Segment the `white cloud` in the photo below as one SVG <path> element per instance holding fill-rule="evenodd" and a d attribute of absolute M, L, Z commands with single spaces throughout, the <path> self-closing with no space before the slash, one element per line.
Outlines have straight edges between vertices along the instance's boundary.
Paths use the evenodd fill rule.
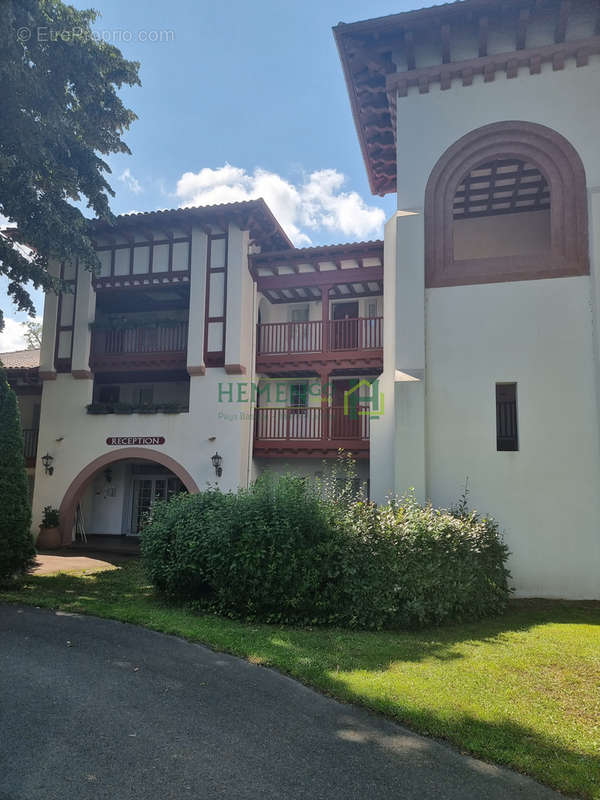
<path fill-rule="evenodd" d="M 223 167 L 215 169 L 205 168 L 196 173 L 186 171 L 177 182 L 176 194 L 182 207 L 224 203 L 263 198 L 296 246 L 311 245 L 310 232 L 325 230 L 330 234 L 346 240 L 380 236 L 385 218 L 385 211 L 375 206 L 369 206 L 357 192 L 343 190 L 347 178 L 335 169 L 325 169 L 312 172 L 295 185 L 275 173 L 259 168 L 250 173 L 243 169 L 226 163 Z"/>
<path fill-rule="evenodd" d="M 132 174 L 129 168 L 126 168 L 119 177 L 119 180 L 123 182 L 132 193 L 138 194 L 143 191 L 142 187 L 140 183 Z"/>
<path fill-rule="evenodd" d="M 27 349 L 27 344 L 24 335 L 26 331 L 25 324 L 14 319 L 5 316 L 4 322 L 5 322 L 4 328 L 0 334 L 0 352 L 7 352 L 23 350 Z M 42 323 L 42 318 L 36 316 L 35 321 Z"/>

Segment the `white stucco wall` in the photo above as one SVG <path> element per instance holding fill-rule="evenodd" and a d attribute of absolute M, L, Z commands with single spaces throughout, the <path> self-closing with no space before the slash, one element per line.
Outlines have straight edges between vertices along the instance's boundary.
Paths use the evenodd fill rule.
<path fill-rule="evenodd" d="M 254 463 L 256 477 L 266 471 L 270 471 L 280 474 L 291 474 L 320 479 L 326 478 L 328 474 L 342 474 L 336 459 L 300 458 L 289 459 L 281 458 L 255 458 Z M 369 480 L 369 463 L 367 459 L 356 460 L 356 474 L 358 481 L 362 484 L 367 484 Z"/>
<path fill-rule="evenodd" d="M 229 384 L 230 379 L 221 368 L 212 368 L 204 376 L 190 377 L 190 413 L 175 414 L 88 415 L 84 407 L 91 402 L 92 380 L 76 380 L 69 375 L 59 374 L 56 380 L 44 383 L 38 453 L 48 453 L 54 457 L 54 475 L 46 475 L 38 458 L 33 506 L 35 531 L 40 520 L 43 507 L 47 505 L 58 507 L 72 480 L 94 459 L 108 452 L 116 454 L 122 448 L 106 445 L 106 438 L 112 436 L 165 436 L 165 445 L 155 445 L 151 449 L 164 453 L 177 461 L 189 472 L 200 488 L 216 482 L 224 489 L 234 489 L 247 482 L 248 468 L 240 443 L 249 436 L 249 402 L 229 404 L 226 395 L 219 400 L 219 383 Z M 217 450 L 223 457 L 223 476 L 217 479 L 210 459 Z"/>
<path fill-rule="evenodd" d="M 573 59 L 567 61 L 563 70 L 553 71 L 551 63 L 542 64 L 540 75 L 530 75 L 528 69 L 522 68 L 516 78 L 509 80 L 503 72 L 497 72 L 493 82 L 485 83 L 482 76 L 474 76 L 472 86 L 463 87 L 461 81 L 454 81 L 449 89 L 442 91 L 439 84 L 432 84 L 429 93 L 421 95 L 416 87 L 410 89 L 408 95 L 397 102 L 398 122 L 397 133 L 398 149 L 398 209 L 422 209 L 426 183 L 435 164 L 448 147 L 465 134 L 485 124 L 508 120 L 522 120 L 546 125 L 560 133 L 575 147 L 585 165 L 588 187 L 600 185 L 600 152 L 597 145 L 597 132 L 600 119 L 599 87 L 600 75 L 600 55 L 592 55 L 587 66 L 577 68 Z"/>
<path fill-rule="evenodd" d="M 458 498 L 468 477 L 471 505 L 495 516 L 505 530 L 507 543 L 514 554 L 509 565 L 520 594 L 571 597 L 597 597 L 600 589 L 600 455 L 595 427 L 596 415 L 595 376 L 593 370 L 589 278 L 568 278 L 427 290 L 427 388 L 426 393 L 427 479 L 428 495 L 435 504 L 446 506 Z M 519 439 L 519 452 L 496 452 L 495 382 L 517 382 Z"/>
<path fill-rule="evenodd" d="M 398 100 L 398 209 L 414 210 L 422 220 L 425 189 L 431 170 L 445 150 L 463 135 L 486 124 L 506 120 L 522 120 L 546 125 L 563 135 L 576 148 L 585 166 L 590 204 L 591 276 L 431 289 L 423 300 L 423 234 L 410 225 L 392 225 L 386 243 L 385 289 L 396 296 L 393 322 L 386 317 L 384 384 L 388 388 L 425 342 L 423 382 L 412 384 L 412 398 L 401 421 L 396 387 L 395 410 L 395 491 L 402 492 L 419 481 L 423 462 L 425 495 L 436 504 L 446 505 L 457 499 L 469 477 L 471 505 L 498 518 L 512 553 L 509 565 L 518 595 L 576 598 L 600 598 L 600 467 L 598 290 L 600 270 L 600 205 L 595 199 L 600 181 L 600 156 L 596 135 L 600 122 L 600 106 L 597 101 L 600 57 L 592 56 L 587 67 L 578 68 L 569 60 L 563 70 L 553 71 L 551 64 L 542 65 L 542 75 L 532 76 L 524 69 L 511 81 L 499 71 L 491 84 L 477 76 L 469 88 L 456 81 L 447 92 L 432 84 L 429 94 L 420 95 L 417 88 Z M 519 452 L 496 452 L 495 382 L 516 381 L 518 385 Z M 377 450 L 373 442 L 372 485 L 378 482 Z M 424 436 L 420 438 L 420 411 L 424 420 Z"/>
<path fill-rule="evenodd" d="M 307 304 L 309 308 L 309 321 L 320 321 L 322 317 L 322 301 L 308 301 L 304 303 L 271 303 L 264 297 L 261 305 L 262 323 L 288 322 L 292 321 L 291 311 Z M 370 304 L 376 303 L 376 316 L 382 315 L 383 305 L 383 300 L 381 296 L 354 298 L 349 296 L 343 299 L 330 300 L 330 319 L 333 319 L 333 307 L 336 303 L 357 301 L 359 305 L 359 317 L 368 317 L 368 311 Z"/>

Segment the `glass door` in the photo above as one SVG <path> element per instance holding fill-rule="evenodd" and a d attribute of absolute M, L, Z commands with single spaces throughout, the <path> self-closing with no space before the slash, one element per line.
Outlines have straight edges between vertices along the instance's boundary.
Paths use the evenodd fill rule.
<path fill-rule="evenodd" d="M 174 476 L 161 476 L 157 477 L 137 478 L 133 480 L 133 498 L 132 511 L 131 534 L 137 536 L 144 525 L 154 502 L 158 500 L 167 500 L 186 489 L 178 478 Z"/>
<path fill-rule="evenodd" d="M 153 488 L 154 480 L 147 478 L 145 479 L 134 479 L 133 484 L 133 498 L 132 513 L 131 534 L 137 536 L 142 528 L 147 515 L 151 508 L 153 497 Z"/>

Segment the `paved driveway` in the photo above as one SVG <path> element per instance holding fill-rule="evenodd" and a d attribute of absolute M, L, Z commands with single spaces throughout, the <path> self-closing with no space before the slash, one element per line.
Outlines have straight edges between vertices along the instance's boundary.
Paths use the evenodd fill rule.
<path fill-rule="evenodd" d="M 0 800 L 101 800 L 213 798 L 378 800 L 382 799 L 455 800 L 549 800 L 560 796 L 521 776 L 463 756 L 442 744 L 420 737 L 368 712 L 335 702 L 275 672 L 177 639 L 119 623 L 28 608 L 0 606 Z"/>

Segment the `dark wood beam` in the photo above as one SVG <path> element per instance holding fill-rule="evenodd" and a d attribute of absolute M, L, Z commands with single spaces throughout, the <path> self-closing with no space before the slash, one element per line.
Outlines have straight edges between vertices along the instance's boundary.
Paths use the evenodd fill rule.
<path fill-rule="evenodd" d="M 357 268 L 315 273 L 303 273 L 274 276 L 260 276 L 257 281 L 259 291 L 298 287 L 316 287 L 330 285 L 335 282 L 339 284 L 351 282 L 356 283 L 363 281 L 371 282 L 383 279 L 383 266 L 378 266 L 364 268 Z"/>

